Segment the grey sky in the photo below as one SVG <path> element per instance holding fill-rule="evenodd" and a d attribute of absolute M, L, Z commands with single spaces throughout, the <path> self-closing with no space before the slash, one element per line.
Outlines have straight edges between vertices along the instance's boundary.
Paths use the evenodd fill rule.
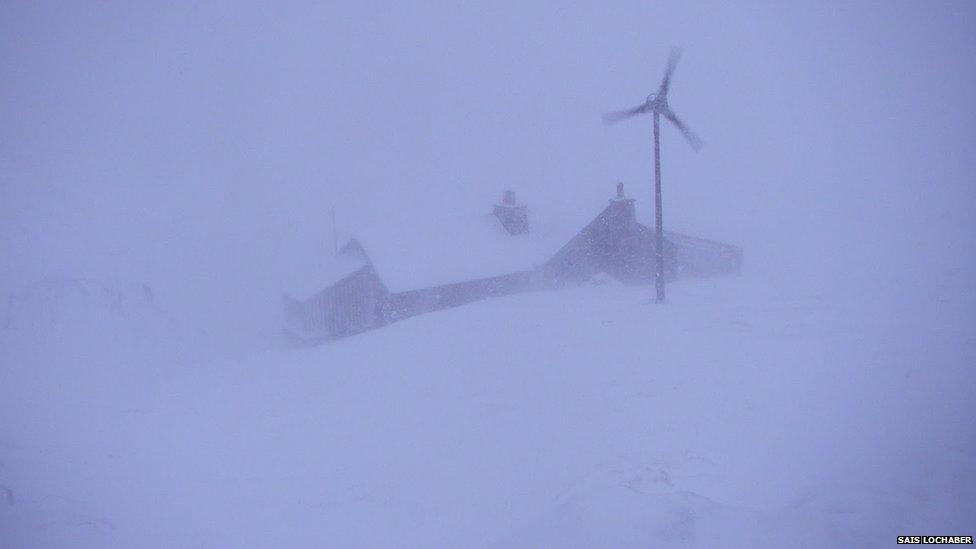
<path fill-rule="evenodd" d="M 472 546 L 724 544 L 854 546 L 892 543 L 897 534 L 955 534 L 973 515 L 976 199 L 976 5 L 971 1 L 490 2 L 4 1 L 0 1 L 0 355 L 0 539 L 24 546 Z M 697 154 L 668 123 L 662 127 L 665 229 L 741 246 L 745 258 L 741 276 L 675 281 L 666 306 L 651 305 L 652 287 L 605 284 L 513 295 L 416 316 L 322 346 L 291 347 L 280 334 L 283 284 L 313 259 L 333 259 L 332 210 L 341 232 L 402 233 L 401 259 L 377 271 L 416 274 L 449 263 L 422 248 L 446 231 L 423 232 L 452 211 L 489 213 L 504 189 L 514 189 L 534 220 L 555 209 L 593 219 L 623 180 L 643 223 L 652 224 L 651 120 L 647 116 L 604 127 L 601 114 L 638 105 L 657 88 L 671 46 L 685 49 L 670 90 L 670 105 L 705 142 Z M 473 259 L 510 258 L 457 237 Z M 383 312 L 366 300 L 351 308 Z"/>
<path fill-rule="evenodd" d="M 331 247 L 328 209 L 336 207 L 342 224 L 382 223 L 386 210 L 410 208 L 425 216 L 451 204 L 490 202 L 507 186 L 516 189 L 535 208 L 550 200 L 590 205 L 611 195 L 613 182 L 625 180 L 645 220 L 650 213 L 650 119 L 637 119 L 608 129 L 599 122 L 601 112 L 635 105 L 656 87 L 670 46 L 685 47 L 672 92 L 671 105 L 706 142 L 701 154 L 693 153 L 670 126 L 663 131 L 666 225 L 741 244 L 752 272 L 868 271 L 876 275 L 938 263 L 971 269 L 976 197 L 976 115 L 969 104 L 976 93 L 976 10 L 969 2 L 741 3 L 632 2 L 467 4 L 251 3 L 6 2 L 0 10 L 0 167 L 4 280 L 68 274 L 121 274 L 172 286 L 197 286 L 211 295 L 246 293 L 257 302 L 272 302 L 277 282 L 294 255 Z"/>

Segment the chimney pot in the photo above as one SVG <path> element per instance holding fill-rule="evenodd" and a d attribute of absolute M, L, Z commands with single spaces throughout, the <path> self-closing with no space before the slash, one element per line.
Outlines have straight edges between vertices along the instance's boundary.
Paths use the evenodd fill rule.
<path fill-rule="evenodd" d="M 495 205 L 493 213 L 498 219 L 506 232 L 513 235 L 520 234 L 527 232 L 529 228 L 528 224 L 527 207 L 524 205 L 516 205 L 516 199 L 514 191 L 510 190 L 506 190 L 503 194 L 501 204 Z"/>

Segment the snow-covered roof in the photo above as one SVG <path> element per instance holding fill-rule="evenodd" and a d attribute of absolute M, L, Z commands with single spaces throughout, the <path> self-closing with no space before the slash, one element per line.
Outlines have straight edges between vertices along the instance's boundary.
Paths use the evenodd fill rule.
<path fill-rule="evenodd" d="M 391 293 L 405 291 L 529 270 L 542 265 L 607 206 L 607 199 L 573 203 L 536 200 L 527 202 L 529 232 L 511 236 L 492 213 L 493 203 L 439 204 L 413 205 L 365 212 L 363 217 L 355 221 L 347 217 L 341 221 L 337 238 L 341 248 L 354 239 L 360 243 L 367 257 L 333 252 L 322 247 L 290 262 L 291 279 L 285 282 L 285 293 L 296 299 L 306 299 L 371 263 L 380 279 Z"/>
<path fill-rule="evenodd" d="M 529 231 L 523 234 L 510 235 L 492 213 L 493 204 L 402 204 L 386 210 L 371 209 L 356 221 L 345 219 L 336 236 L 342 250 L 348 242 L 358 241 L 366 256 L 351 251 L 337 254 L 323 249 L 292 261 L 292 280 L 285 291 L 293 298 L 307 299 L 370 264 L 389 291 L 400 292 L 530 270 L 542 266 L 607 206 L 609 201 L 597 199 L 591 194 L 570 200 L 545 201 L 537 197 L 527 203 Z M 665 230 L 666 238 L 682 246 L 702 247 L 727 246 L 719 243 Z M 653 227 L 645 226 L 645 230 L 653 231 Z"/>
<path fill-rule="evenodd" d="M 529 231 L 525 234 L 509 235 L 491 212 L 491 207 L 459 211 L 455 209 L 440 215 L 429 215 L 419 219 L 406 214 L 399 219 L 387 219 L 381 224 L 357 228 L 349 234 L 360 242 L 380 278 L 390 291 L 397 292 L 529 270 L 542 265 L 605 207 L 605 202 L 590 210 L 569 214 L 541 206 L 528 205 Z"/>
<path fill-rule="evenodd" d="M 665 230 L 664 233 L 665 238 L 680 246 L 685 248 L 706 249 L 715 249 L 722 248 L 733 249 L 737 248 L 736 246 L 718 241 Z M 653 228 L 648 228 L 648 230 L 653 230 Z"/>
<path fill-rule="evenodd" d="M 294 267 L 291 271 L 290 280 L 286 281 L 284 291 L 291 297 L 297 299 L 306 299 L 312 296 L 361 269 L 367 265 L 367 260 L 358 254 L 350 253 L 332 254 L 331 250 L 327 253 L 310 253 L 296 259 Z"/>
<path fill-rule="evenodd" d="M 380 279 L 390 292 L 400 292 L 530 270 L 542 266 L 613 201 L 609 189 L 598 186 L 567 183 L 572 192 L 555 196 L 521 191 L 518 205 L 527 205 L 529 232 L 522 234 L 509 234 L 492 212 L 494 204 L 482 195 L 460 193 L 442 200 L 421 200 L 409 195 L 397 195 L 395 200 L 363 204 L 340 213 L 336 238 L 340 248 L 354 240 L 360 244 L 366 255 L 333 253 L 330 236 L 327 249 L 323 244 L 319 250 L 289 264 L 295 276 L 285 292 L 298 299 L 306 299 L 371 263 Z M 678 241 L 694 240 L 690 237 L 666 231 L 667 238 Z"/>

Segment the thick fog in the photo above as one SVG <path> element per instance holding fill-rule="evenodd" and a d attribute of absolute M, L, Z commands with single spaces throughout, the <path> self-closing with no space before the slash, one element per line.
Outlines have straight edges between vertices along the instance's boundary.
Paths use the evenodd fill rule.
<path fill-rule="evenodd" d="M 655 2 L 517 3 L 203 2 L 193 4 L 107 1 L 2 3 L 0 14 L 0 316 L 0 504 L 0 536 L 17 546 L 531 546 L 778 545 L 793 531 L 811 543 L 889 545 L 897 535 L 971 535 L 976 524 L 976 429 L 973 425 L 976 352 L 976 64 L 976 7 L 967 2 Z M 736 276 L 675 282 L 665 306 L 652 304 L 653 285 L 574 288 L 516 295 L 432 313 L 342 340 L 299 348 L 282 336 L 281 297 L 311 256 L 331 262 L 335 245 L 362 231 L 404 233 L 471 210 L 486 215 L 508 188 L 533 211 L 597 213 L 623 181 L 642 224 L 653 227 L 651 116 L 605 126 L 601 114 L 639 105 L 658 87 L 671 46 L 684 48 L 670 91 L 670 106 L 705 142 L 696 153 L 666 121 L 661 130 L 665 228 L 741 247 L 745 266 Z M 631 469 L 661 481 L 632 505 L 606 491 L 632 480 Z M 656 401 L 651 387 L 688 388 L 687 399 Z M 646 382 L 649 394 L 630 403 L 611 391 Z M 398 270 L 430 268 L 419 248 Z M 485 416 L 466 407 L 471 396 L 485 399 Z M 870 472 L 877 475 L 871 489 L 849 488 Z M 111 292 L 111 304 L 79 296 Z M 673 425 L 653 436 L 644 424 Z M 835 505 L 828 494 L 858 493 Z"/>

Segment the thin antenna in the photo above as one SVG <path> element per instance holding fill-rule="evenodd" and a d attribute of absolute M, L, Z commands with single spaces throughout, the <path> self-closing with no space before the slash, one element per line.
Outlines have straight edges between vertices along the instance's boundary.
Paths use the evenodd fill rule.
<path fill-rule="evenodd" d="M 334 206 L 330 210 L 332 226 L 332 235 L 334 252 L 337 256 L 338 253 L 338 248 L 336 228 L 336 214 Z"/>

